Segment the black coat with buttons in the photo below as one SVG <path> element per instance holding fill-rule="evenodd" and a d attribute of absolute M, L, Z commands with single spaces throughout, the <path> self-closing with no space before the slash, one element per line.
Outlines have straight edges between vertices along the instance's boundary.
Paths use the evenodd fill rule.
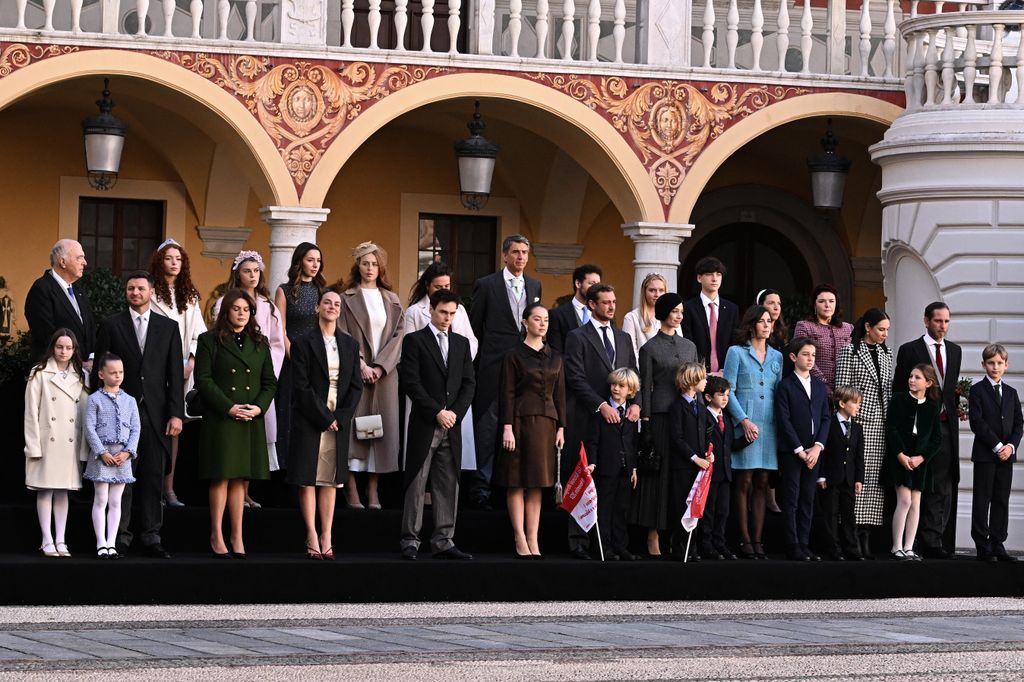
<path fill-rule="evenodd" d="M 822 456 L 822 464 L 819 476 L 826 479 L 828 485 L 846 484 L 851 487 L 857 482 L 864 483 L 864 450 L 863 427 L 858 423 L 850 421 L 848 426 L 849 430 L 848 435 L 844 435 L 838 416 L 833 416 L 831 425 Z"/>

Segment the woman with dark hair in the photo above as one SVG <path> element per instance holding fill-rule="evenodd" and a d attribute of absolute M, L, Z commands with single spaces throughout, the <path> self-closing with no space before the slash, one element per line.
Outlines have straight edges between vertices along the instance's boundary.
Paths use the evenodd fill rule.
<path fill-rule="evenodd" d="M 380 416 L 383 436 L 366 438 L 351 429 L 348 468 L 351 473 L 348 480 L 347 501 L 349 506 L 358 509 L 362 508 L 355 478 L 355 472 L 367 472 L 367 505 L 369 509 L 381 509 L 378 493 L 378 478 L 380 474 L 398 471 L 400 437 L 399 426 L 398 375 L 397 371 L 404 334 L 404 316 L 400 300 L 393 292 L 387 274 L 386 251 L 372 242 L 363 242 L 352 251 L 354 262 L 347 278 L 332 287 L 342 295 L 342 316 L 337 324 L 360 344 L 360 373 L 364 386 L 354 417 Z"/>
<path fill-rule="evenodd" d="M 736 436 L 737 444 L 747 443 L 742 449 L 737 448 L 732 454 L 732 468 L 734 479 L 734 505 L 741 538 L 740 553 L 744 558 L 766 559 L 762 541 L 770 471 L 778 471 L 775 413 L 775 391 L 782 377 L 783 355 L 767 343 L 773 328 L 771 314 L 764 306 L 751 306 L 745 313 L 736 333 L 736 345 L 729 347 L 723 375 L 733 390 L 727 408 L 738 429 Z"/>
<path fill-rule="evenodd" d="M 404 315 L 404 334 L 411 334 L 427 326 L 431 322 L 429 297 L 438 290 L 451 290 L 451 272 L 449 266 L 442 262 L 432 262 L 425 269 L 411 290 L 408 305 Z M 470 407 L 461 423 L 462 441 L 462 453 L 461 468 L 465 471 L 475 471 L 477 466 L 472 407 Z M 471 357 L 475 359 L 478 348 L 478 341 L 474 333 L 466 310 L 460 302 L 449 329 L 467 338 L 470 346 Z M 410 414 L 411 402 L 407 397 L 405 414 Z"/>
<path fill-rule="evenodd" d="M 638 366 L 640 371 L 642 399 L 640 436 L 645 445 L 650 444 L 658 457 L 658 470 L 640 468 L 628 518 L 629 522 L 647 529 L 647 551 L 650 556 L 661 556 L 659 532 L 671 530 L 678 521 L 671 518 L 670 485 L 671 481 L 668 413 L 673 403 L 679 399 L 679 391 L 675 382 L 676 371 L 684 364 L 698 362 L 697 349 L 692 341 L 683 337 L 679 330 L 684 316 L 683 298 L 674 292 L 660 294 L 654 304 L 654 318 L 660 322 L 657 333 L 640 347 Z"/>
<path fill-rule="evenodd" d="M 294 249 L 287 277 L 287 282 L 280 285 L 275 292 L 275 305 L 284 324 L 286 356 L 279 373 L 279 394 L 275 401 L 278 440 L 276 446 L 278 461 L 282 469 L 288 467 L 288 450 L 291 428 L 292 385 L 290 364 L 288 360 L 292 341 L 313 330 L 317 324 L 316 307 L 326 286 L 323 270 L 323 261 L 321 251 L 317 245 L 309 242 L 302 242 Z"/>
<path fill-rule="evenodd" d="M 859 389 L 863 395 L 858 415 L 853 419 L 862 426 L 864 450 L 864 477 L 861 493 L 857 495 L 855 508 L 858 542 L 862 558 L 871 558 L 870 535 L 873 528 L 883 524 L 884 492 L 879 482 L 879 475 L 886 452 L 886 421 L 892 388 L 894 362 L 893 353 L 885 344 L 890 326 L 889 315 L 877 308 L 870 308 L 854 324 L 851 343 L 839 352 L 836 375 L 836 386 L 851 386 Z"/>
<path fill-rule="evenodd" d="M 299 486 L 299 505 L 306 528 L 306 550 L 308 558 L 316 560 L 334 560 L 332 531 L 337 489 L 342 487 L 349 477 L 347 457 L 353 414 L 363 388 L 359 370 L 359 348 L 355 340 L 338 327 L 337 322 L 341 312 L 341 299 L 338 293 L 328 290 L 323 293 L 318 308 L 318 332 L 298 337 L 291 348 L 295 382 L 294 402 L 299 408 L 296 414 L 292 444 L 292 460 L 287 475 L 288 482 Z M 316 530 L 317 510 L 320 518 L 320 535 Z"/>
<path fill-rule="evenodd" d="M 155 312 L 177 322 L 182 346 L 184 389 L 186 394 L 194 386 L 193 374 L 198 337 L 206 331 L 199 294 L 191 279 L 189 256 L 179 243 L 169 238 L 157 248 L 151 259 L 149 270 L 155 279 L 154 294 L 151 300 L 151 309 Z M 167 505 L 173 507 L 185 506 L 178 500 L 173 488 L 179 437 L 174 435 L 171 439 L 170 468 L 164 479 L 164 500 Z"/>
<path fill-rule="evenodd" d="M 781 294 L 776 290 L 768 288 L 760 291 L 756 297 L 755 304 L 766 308 L 771 317 L 773 325 L 771 334 L 768 340 L 769 345 L 781 353 L 785 350 L 790 340 L 788 328 L 782 314 L 782 307 Z"/>
<path fill-rule="evenodd" d="M 816 348 L 816 358 L 811 374 L 825 383 L 830 400 L 835 385 L 836 369 L 839 352 L 850 343 L 854 326 L 842 320 L 842 311 L 838 303 L 838 292 L 831 284 L 820 284 L 813 290 L 811 299 L 813 310 L 811 318 L 797 322 L 793 332 L 793 338 L 805 337 L 811 339 Z"/>
<path fill-rule="evenodd" d="M 267 339 L 274 368 L 275 377 L 279 377 L 286 354 L 284 324 L 282 316 L 270 299 L 265 277 L 265 264 L 263 258 L 257 251 L 243 250 L 234 259 L 231 272 L 225 290 L 238 289 L 245 291 L 256 304 L 255 318 L 261 332 Z M 281 469 L 277 452 L 278 424 L 275 398 L 264 418 L 267 438 L 269 469 L 272 473 Z M 260 508 L 260 505 L 249 496 L 248 482 L 246 482 L 245 507 Z M 214 318 L 218 315 L 223 299 L 223 295 L 215 304 L 213 310 Z"/>
<path fill-rule="evenodd" d="M 503 364 L 502 391 L 499 396 L 499 423 L 503 426 L 502 445 L 495 463 L 493 484 L 507 488 L 507 505 L 514 532 L 516 558 L 541 557 L 538 540 L 542 488 L 555 485 L 556 449 L 564 446 L 564 428 L 566 421 L 564 369 L 562 357 L 545 343 L 548 324 L 548 310 L 538 302 L 527 305 L 523 313 L 524 341 L 506 355 Z"/>
<path fill-rule="evenodd" d="M 235 289 L 226 293 L 212 330 L 200 335 L 196 357 L 196 382 L 204 407 L 200 438 L 199 476 L 210 481 L 209 498 L 211 521 L 210 549 L 220 558 L 245 558 L 242 527 L 246 480 L 270 478 L 264 416 L 274 398 L 277 387 L 269 346 L 255 319 L 255 303 L 243 290 Z M 226 506 L 230 521 L 230 548 L 225 544 L 222 526 Z"/>

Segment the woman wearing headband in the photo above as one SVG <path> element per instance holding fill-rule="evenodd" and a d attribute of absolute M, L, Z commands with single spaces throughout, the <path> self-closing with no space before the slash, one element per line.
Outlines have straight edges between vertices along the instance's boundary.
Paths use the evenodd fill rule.
<path fill-rule="evenodd" d="M 200 294 L 191 279 L 189 257 L 183 247 L 173 239 L 168 239 L 157 248 L 151 259 L 149 270 L 155 281 L 155 290 L 151 302 L 152 310 L 176 322 L 181 339 L 185 394 L 194 386 L 193 372 L 198 338 L 206 329 L 200 304 Z M 167 505 L 173 507 L 185 506 L 178 500 L 173 487 L 179 441 L 179 436 L 172 437 L 170 468 L 164 480 L 164 500 Z"/>
<path fill-rule="evenodd" d="M 370 509 L 381 509 L 378 493 L 378 478 L 380 474 L 398 471 L 400 435 L 399 428 L 398 365 L 404 333 L 404 317 L 400 299 L 394 294 L 386 272 L 386 251 L 372 242 L 363 242 L 352 251 L 354 262 L 346 280 L 338 282 L 333 288 L 341 294 L 342 313 L 338 326 L 356 339 L 360 346 L 360 371 L 364 386 L 354 417 L 380 415 L 383 432 L 382 437 L 360 439 L 353 428 L 350 442 L 348 462 L 350 474 L 346 493 L 349 506 L 362 509 L 354 473 L 367 471 L 367 504 Z"/>
<path fill-rule="evenodd" d="M 255 316 L 256 321 L 268 343 L 275 377 L 279 377 L 286 352 L 284 326 L 281 314 L 271 302 L 265 278 L 265 262 L 258 252 L 244 249 L 234 259 L 231 272 L 225 290 L 242 289 L 256 304 Z M 280 469 L 276 445 L 278 438 L 278 423 L 275 407 L 273 402 L 264 417 L 269 465 L 269 469 L 272 473 Z M 250 497 L 248 480 L 245 480 L 245 506 L 255 508 L 262 506 Z M 223 296 L 215 303 L 213 311 L 214 317 L 218 315 L 223 300 Z"/>

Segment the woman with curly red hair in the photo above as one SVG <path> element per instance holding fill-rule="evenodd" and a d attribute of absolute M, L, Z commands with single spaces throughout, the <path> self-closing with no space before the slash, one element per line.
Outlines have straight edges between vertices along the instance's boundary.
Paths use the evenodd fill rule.
<path fill-rule="evenodd" d="M 207 330 L 203 319 L 199 292 L 191 280 L 189 256 L 183 247 L 173 239 L 168 239 L 158 246 L 150 262 L 149 269 L 155 280 L 155 289 L 151 304 L 153 311 L 177 322 L 182 346 L 184 389 L 186 393 L 193 387 L 193 374 L 198 337 Z M 177 507 L 184 506 L 178 499 L 173 488 L 174 476 L 179 437 L 172 437 L 170 469 L 165 478 L 164 487 L 164 499 L 167 506 Z"/>

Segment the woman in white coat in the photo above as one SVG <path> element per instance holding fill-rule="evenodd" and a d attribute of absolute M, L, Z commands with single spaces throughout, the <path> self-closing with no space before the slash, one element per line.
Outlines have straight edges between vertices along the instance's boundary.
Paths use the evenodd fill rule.
<path fill-rule="evenodd" d="M 71 556 L 65 541 L 68 506 L 67 491 L 81 489 L 82 480 L 79 463 L 88 459 L 88 445 L 84 436 L 84 420 L 87 397 L 77 339 L 69 329 L 58 329 L 51 338 L 46 354 L 32 370 L 26 386 L 24 425 L 26 468 L 26 487 L 37 492 L 37 512 L 42 535 L 40 550 L 46 557 Z"/>
<path fill-rule="evenodd" d="M 431 322 L 429 299 L 432 294 L 440 289 L 451 290 L 451 270 L 446 264 L 439 262 L 432 262 L 424 271 L 410 291 L 409 306 L 405 313 L 404 322 L 405 334 L 413 333 L 427 326 Z M 477 466 L 473 428 L 472 406 L 462 421 L 462 470 L 475 471 Z M 478 341 L 474 334 L 465 308 L 460 304 L 451 325 L 450 330 L 468 338 L 470 346 L 471 356 L 474 360 L 478 347 Z M 407 397 L 404 414 L 408 415 L 411 408 L 411 402 Z"/>
<path fill-rule="evenodd" d="M 207 330 L 203 319 L 199 292 L 192 282 L 190 272 L 190 263 L 188 255 L 181 245 L 171 238 L 160 245 L 154 253 L 150 263 L 150 272 L 155 279 L 154 295 L 151 300 L 151 309 L 155 312 L 177 322 L 182 346 L 184 389 L 186 395 L 194 383 L 193 374 L 198 337 Z M 177 499 L 173 486 L 179 438 L 175 435 L 172 440 L 170 467 L 164 482 L 164 500 L 167 505 L 173 507 L 185 506 Z"/>

